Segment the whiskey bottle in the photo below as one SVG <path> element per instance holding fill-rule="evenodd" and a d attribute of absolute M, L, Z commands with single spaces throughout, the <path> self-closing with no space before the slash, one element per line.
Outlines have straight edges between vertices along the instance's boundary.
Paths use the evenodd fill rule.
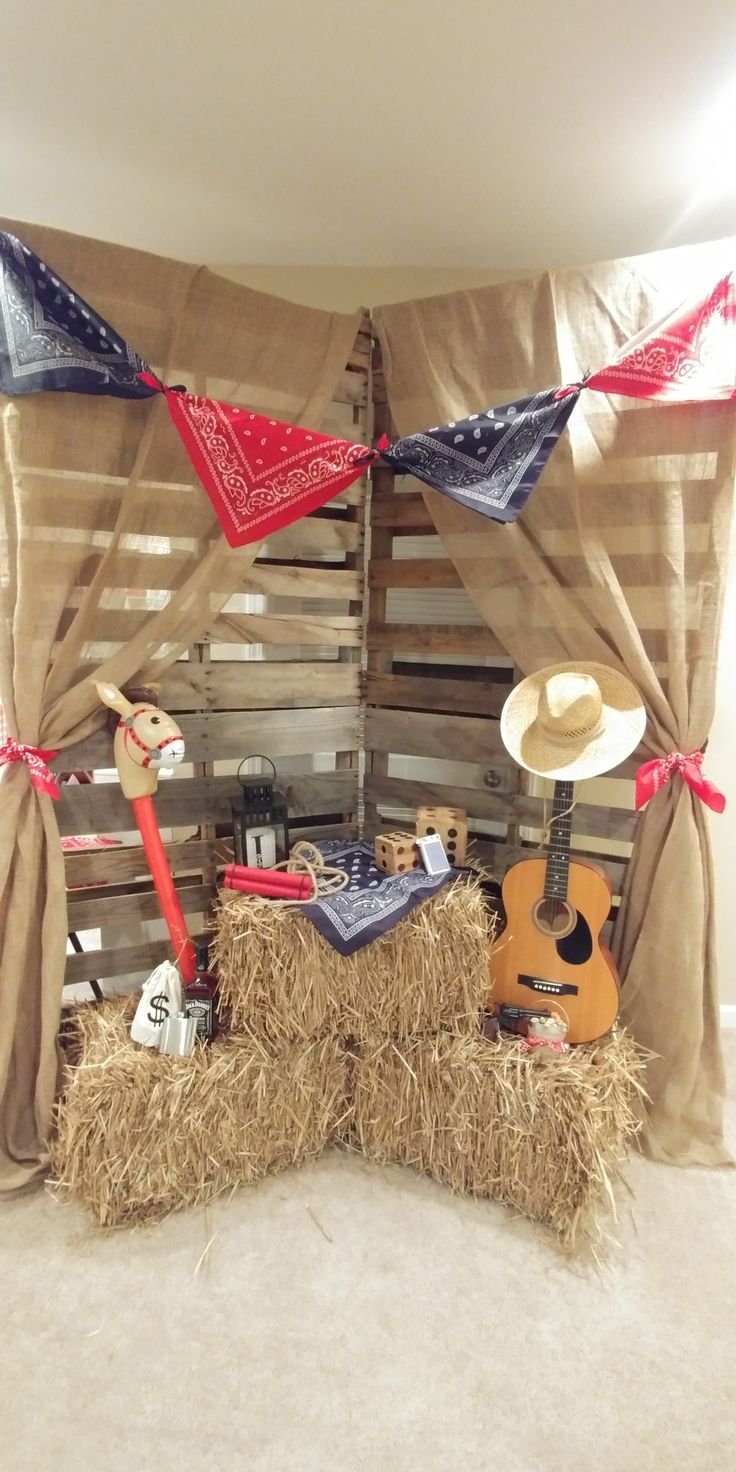
<path fill-rule="evenodd" d="M 183 1010 L 185 1015 L 196 1020 L 198 1038 L 206 1042 L 212 1041 L 217 1029 L 216 993 L 217 985 L 216 979 L 208 969 L 208 945 L 201 945 L 197 950 L 197 973 L 193 981 L 185 985 L 183 992 Z"/>

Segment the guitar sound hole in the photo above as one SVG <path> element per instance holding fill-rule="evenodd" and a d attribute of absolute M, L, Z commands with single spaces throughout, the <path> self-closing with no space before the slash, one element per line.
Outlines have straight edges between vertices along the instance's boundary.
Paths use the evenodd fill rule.
<path fill-rule="evenodd" d="M 558 939 L 570 934 L 575 926 L 577 914 L 573 907 L 565 900 L 553 898 L 545 896 L 536 902 L 532 912 L 533 921 L 540 932 L 554 939 Z"/>

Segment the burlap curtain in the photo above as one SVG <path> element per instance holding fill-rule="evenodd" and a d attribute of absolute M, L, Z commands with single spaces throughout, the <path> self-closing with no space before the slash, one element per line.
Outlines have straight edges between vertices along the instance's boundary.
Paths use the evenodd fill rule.
<path fill-rule="evenodd" d="M 730 404 L 665 407 L 583 392 L 565 434 L 519 522 L 508 528 L 486 521 L 428 489 L 423 493 L 435 525 L 477 610 L 524 674 L 564 659 L 597 659 L 625 670 L 643 693 L 649 715 L 645 746 L 653 756 L 703 747 L 713 716 L 716 659 L 732 501 L 736 413 Z M 568 380 L 604 363 L 625 341 L 683 296 L 711 283 L 718 268 L 733 262 L 733 241 L 587 268 L 556 272 L 480 290 L 382 308 L 376 313 L 392 417 L 401 434 L 450 420 Z M 650 1106 L 644 1140 L 652 1156 L 673 1162 L 723 1163 L 728 1157 L 721 1138 L 723 1080 L 715 967 L 713 881 L 707 817 L 698 800 L 676 779 L 650 805 L 640 819 L 615 934 L 615 952 L 624 981 L 623 1015 L 637 1037 L 659 1055 L 649 1071 Z"/>
<path fill-rule="evenodd" d="M 70 394 L 43 394 L 0 402 L 2 445 L 1 461 L 0 701 L 9 733 L 26 744 L 63 748 L 88 734 L 103 718 L 89 676 L 123 683 L 155 678 L 207 629 L 232 594 L 243 584 L 258 547 L 229 550 L 160 398 L 137 402 Z M 84 295 L 168 381 L 270 412 L 291 421 L 319 426 L 353 346 L 358 318 L 303 308 L 228 282 L 205 269 L 24 224 L 2 221 Z M 66 907 L 63 863 L 53 801 L 32 789 L 26 767 L 15 765 L 4 770 L 0 796 L 0 1190 L 21 1187 L 41 1172 L 57 1077 L 56 1040 L 65 963 Z"/>

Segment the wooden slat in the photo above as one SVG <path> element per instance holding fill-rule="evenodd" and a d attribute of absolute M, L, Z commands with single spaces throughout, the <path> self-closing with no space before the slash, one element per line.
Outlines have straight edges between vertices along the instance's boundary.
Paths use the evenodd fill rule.
<path fill-rule="evenodd" d="M 302 560 L 316 556 L 357 550 L 361 546 L 362 525 L 343 516 L 330 516 L 319 513 L 303 518 L 269 537 L 267 544 L 268 556 L 272 558 Z"/>
<path fill-rule="evenodd" d="M 485 790 L 481 787 L 464 787 L 389 777 L 367 777 L 366 782 L 366 799 L 381 807 L 404 807 L 411 810 L 427 804 L 462 807 L 476 819 L 504 824 L 512 822 L 533 828 L 541 828 L 545 812 L 543 800 L 539 798 L 506 794 Z M 627 842 L 633 839 L 639 819 L 635 812 L 578 802 L 573 813 L 573 834 L 590 838 L 605 838 Z"/>
<path fill-rule="evenodd" d="M 368 708 L 365 718 L 365 740 L 367 748 L 391 753 L 486 765 L 507 765 L 510 760 L 501 741 L 498 721 L 482 718 Z"/>
<path fill-rule="evenodd" d="M 357 666 L 333 662 L 215 660 L 201 665 L 182 661 L 171 667 L 162 679 L 161 706 L 172 712 L 190 710 L 195 706 L 204 706 L 211 710 L 253 710 L 265 708 L 305 708 L 327 705 L 334 707 L 358 705 L 360 697 L 360 674 Z"/>
<path fill-rule="evenodd" d="M 359 405 L 364 406 L 367 402 L 367 374 L 363 371 L 346 368 L 339 381 L 332 402 L 336 404 Z"/>
<path fill-rule="evenodd" d="M 395 536 L 437 533 L 421 492 L 383 490 L 372 499 L 371 525 L 392 529 Z M 629 551 L 620 523 L 620 503 L 611 501 L 608 484 L 589 484 L 580 486 L 591 524 L 606 532 L 606 545 L 611 554 Z M 702 527 L 708 525 L 710 487 L 701 481 L 695 480 L 683 486 L 683 513 L 685 521 L 696 530 L 698 548 L 702 548 Z M 555 515 L 571 521 L 569 526 L 544 529 L 539 534 L 542 548 L 551 554 L 570 549 L 576 544 L 575 502 L 571 497 L 566 505 L 556 505 Z M 645 536 L 642 550 L 657 550 L 661 545 L 661 533 L 650 503 L 657 494 L 657 487 L 649 483 L 627 489 L 640 500 Z M 549 466 L 545 474 L 545 485 L 549 484 Z M 614 539 L 609 547 L 609 532 L 613 533 Z M 688 533 L 688 549 L 692 545 Z"/>
<path fill-rule="evenodd" d="M 260 750 L 273 757 L 353 750 L 359 743 L 359 713 L 357 707 L 303 709 L 297 719 L 290 710 L 270 710 L 223 712 L 178 716 L 178 722 L 186 743 L 186 760 L 194 762 L 233 759 Z M 108 731 L 102 730 L 85 740 L 67 748 L 52 762 L 56 770 L 94 770 L 113 766 L 112 741 Z"/>
<path fill-rule="evenodd" d="M 652 599 L 660 609 L 655 627 L 661 627 L 661 609 L 672 574 L 671 565 L 665 553 L 658 550 L 647 551 L 644 545 L 639 546 L 612 559 L 617 577 L 630 604 L 639 608 L 642 598 Z M 376 587 L 417 589 L 451 589 L 464 587 L 453 561 L 445 558 L 418 558 L 375 559 L 370 563 L 369 584 Z M 591 588 L 588 565 L 577 542 L 569 538 L 569 546 L 555 555 L 555 566 L 560 582 L 580 599 L 590 602 L 593 608 L 604 606 L 610 594 Z M 490 566 L 493 583 L 509 590 L 518 574 L 517 565 L 512 558 L 497 553 Z M 688 544 L 688 581 L 695 585 L 707 567 L 708 549 L 696 554 Z"/>
<path fill-rule="evenodd" d="M 148 877 L 148 870 L 143 848 L 138 845 L 128 845 L 115 849 L 110 849 L 89 853 L 70 853 L 65 855 L 65 871 L 67 888 L 72 889 L 81 886 L 124 883 Z M 166 844 L 165 849 L 171 872 L 177 874 L 200 871 L 211 858 L 211 844 L 198 839 Z"/>
<path fill-rule="evenodd" d="M 463 586 L 453 563 L 447 559 L 380 559 L 371 560 L 369 571 L 369 583 L 370 587 L 423 589 L 442 588 L 459 588 Z"/>
<path fill-rule="evenodd" d="M 90 930 L 110 925 L 127 924 L 161 918 L 160 902 L 155 891 L 142 893 L 135 891 L 128 894 L 68 897 L 68 927 L 70 931 Z M 209 908 L 213 894 L 212 886 L 207 884 L 177 886 L 177 894 L 184 914 L 204 912 Z"/>
<path fill-rule="evenodd" d="M 383 494 L 374 496 L 372 503 L 371 522 L 373 526 L 392 529 L 396 535 L 427 532 L 436 533 L 436 527 L 427 509 L 422 495 L 413 493 L 399 494 Z"/>
<path fill-rule="evenodd" d="M 366 602 L 367 629 L 385 625 L 387 613 L 387 595 L 386 590 L 369 583 Z M 368 675 L 378 675 L 390 672 L 392 663 L 392 650 L 383 650 L 375 644 L 366 646 L 366 666 Z M 388 466 L 379 464 L 373 468 L 371 479 L 371 505 L 383 494 L 392 494 L 394 485 L 394 475 Z M 370 559 L 391 557 L 392 537 L 390 532 L 371 524 Z M 390 415 L 385 400 L 375 397 L 376 381 L 374 377 L 372 388 L 374 392 L 374 434 L 377 440 L 384 434 L 390 434 Z M 387 774 L 388 760 L 386 755 L 364 743 L 366 752 L 366 770 L 377 776 Z M 381 368 L 380 346 L 375 342 L 373 354 L 373 368 Z M 375 817 L 375 810 L 364 803 L 364 819 Z"/>
<path fill-rule="evenodd" d="M 358 507 L 363 505 L 367 496 L 367 488 L 364 480 L 355 482 L 348 488 L 338 493 L 330 502 L 326 503 L 326 510 L 338 506 L 347 506 Z"/>
<path fill-rule="evenodd" d="M 473 834 L 470 862 L 476 857 L 491 870 L 493 877 L 500 880 L 513 864 L 536 856 L 540 852 L 531 846 L 511 845 L 500 840 L 495 841 L 481 834 Z M 585 857 L 590 859 L 600 867 L 612 883 L 614 897 L 620 895 L 628 862 L 620 858 L 618 861 L 597 853 L 588 853 L 581 849 L 575 849 L 572 856 L 581 858 Z"/>
<path fill-rule="evenodd" d="M 495 683 L 490 680 L 488 671 L 474 679 L 438 678 L 397 674 L 367 674 L 366 698 L 369 705 L 386 708 L 397 707 L 429 712 L 447 712 L 498 717 L 510 688 L 510 683 Z"/>
<path fill-rule="evenodd" d="M 202 822 L 230 823 L 230 801 L 241 791 L 234 776 L 174 780 L 160 783 L 154 802 L 161 827 L 184 827 Z M 135 821 L 130 803 L 123 796 L 116 782 L 64 788 L 55 807 L 61 835 L 134 831 Z M 285 792 L 290 812 L 296 816 L 353 812 L 357 806 L 358 790 L 357 775 L 350 772 L 336 772 L 285 778 L 280 789 Z"/>
<path fill-rule="evenodd" d="M 347 548 L 355 545 L 356 526 L 345 519 L 316 521 L 305 518 L 294 525 L 307 529 L 285 540 L 285 533 L 278 533 L 265 544 L 256 561 L 245 574 L 238 592 L 258 592 L 275 596 L 349 598 L 353 596 L 354 579 L 347 579 L 344 567 L 333 567 L 328 563 L 319 568 L 299 566 L 299 562 L 323 558 L 331 553 L 334 559 L 342 560 Z M 193 567 L 193 547 L 179 550 L 175 545 L 172 550 L 159 552 L 139 550 L 116 552 L 106 582 L 106 587 L 177 590 Z M 96 575 L 105 549 L 91 551 L 79 568 L 75 584 L 79 588 L 88 586 Z"/>
<path fill-rule="evenodd" d="M 457 624 L 448 625 L 430 624 L 426 625 L 392 623 L 369 625 L 367 632 L 367 642 L 369 650 L 384 650 L 393 652 L 476 655 L 492 655 L 505 657 L 506 653 L 498 639 L 484 626 Z"/>
<path fill-rule="evenodd" d="M 244 578 L 239 592 L 258 593 L 274 597 L 297 598 L 301 600 L 319 599 L 348 600 L 361 598 L 363 589 L 363 577 L 359 570 L 353 570 L 273 564 L 259 564 L 255 563 Z"/>
<path fill-rule="evenodd" d="M 67 956 L 66 961 L 64 985 L 70 985 L 106 977 L 124 976 L 139 972 L 149 972 L 162 961 L 172 957 L 171 941 L 163 939 L 156 941 L 143 941 L 131 946 L 114 946 Z M 192 937 L 196 942 L 200 937 Z"/>
<path fill-rule="evenodd" d="M 256 615 L 229 613 L 214 622 L 208 636 L 212 641 L 256 643 L 273 646 L 286 645 L 291 646 L 360 647 L 362 642 L 363 619 L 353 615 L 314 615 L 306 618 L 296 614 Z"/>
<path fill-rule="evenodd" d="M 298 646 L 360 646 L 362 639 L 362 619 L 349 615 L 315 615 L 304 617 L 298 614 L 259 615 L 230 612 L 219 615 L 204 632 L 201 642 L 246 643 Z M 143 629 L 151 618 L 151 611 L 101 609 L 95 614 L 94 641 L 116 644 L 127 642 Z M 75 610 L 66 609 L 60 618 L 60 634 L 69 630 Z"/>

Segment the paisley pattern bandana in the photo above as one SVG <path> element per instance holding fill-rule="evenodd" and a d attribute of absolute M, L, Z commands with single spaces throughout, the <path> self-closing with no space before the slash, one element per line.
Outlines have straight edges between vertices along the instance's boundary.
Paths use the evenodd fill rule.
<path fill-rule="evenodd" d="M 630 340 L 612 363 L 585 379 L 585 387 L 607 393 L 675 402 L 736 399 L 736 289 L 733 272 L 721 279 L 707 296 L 681 306 Z"/>
<path fill-rule="evenodd" d="M 236 548 L 262 539 L 319 507 L 357 480 L 375 455 L 367 446 L 306 430 L 209 398 L 164 388 L 169 412 L 195 469 L 211 501 L 229 544 Z"/>
<path fill-rule="evenodd" d="M 20 742 L 8 736 L 0 748 L 0 770 L 4 767 L 16 762 L 24 764 L 27 768 L 32 786 L 37 790 L 55 799 L 60 798 L 60 791 L 53 774 L 49 768 L 48 762 L 60 753 L 55 749 L 44 749 Z"/>
<path fill-rule="evenodd" d="M 574 387 L 561 399 L 553 388 L 433 429 L 404 437 L 394 442 L 380 441 L 377 447 L 384 460 L 397 472 L 412 475 L 459 503 L 499 522 L 512 522 L 518 517 L 566 425 L 579 396 L 579 387 Z"/>
<path fill-rule="evenodd" d="M 452 870 L 432 877 L 422 869 L 411 870 L 402 875 L 388 876 L 375 865 L 374 844 L 365 841 L 342 844 L 337 839 L 320 842 L 320 850 L 329 865 L 343 869 L 349 876 L 349 886 L 335 894 L 304 906 L 303 911 L 323 937 L 342 955 L 349 956 L 391 929 L 423 900 L 436 894 L 456 873 Z"/>
<path fill-rule="evenodd" d="M 636 774 L 635 806 L 638 811 L 677 773 L 703 803 L 717 813 L 723 812 L 726 805 L 725 795 L 702 773 L 703 752 L 699 750 L 688 754 L 673 752 L 661 758 L 656 758 L 641 765 Z"/>
<path fill-rule="evenodd" d="M 156 390 L 138 376 L 147 368 L 143 360 L 96 311 L 14 235 L 0 231 L 0 391 L 12 396 L 52 390 L 133 398 L 146 398 Z"/>

